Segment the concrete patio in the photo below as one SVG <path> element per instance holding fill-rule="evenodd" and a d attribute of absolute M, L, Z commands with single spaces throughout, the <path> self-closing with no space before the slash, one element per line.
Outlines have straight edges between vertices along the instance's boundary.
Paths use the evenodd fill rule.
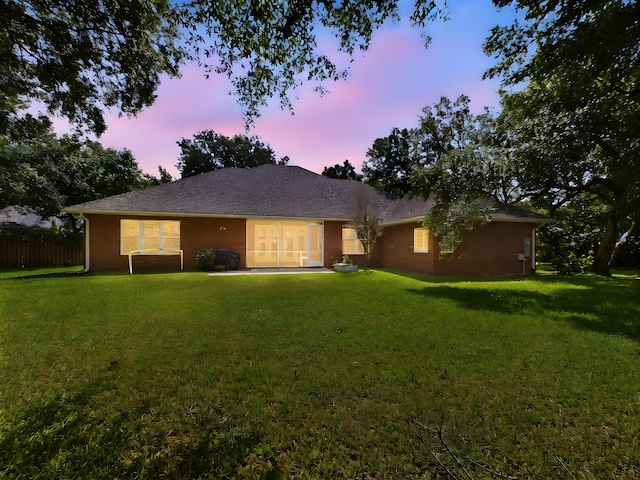
<path fill-rule="evenodd" d="M 334 271 L 329 269 L 308 267 L 309 268 L 257 268 L 238 270 L 222 270 L 209 273 L 208 276 L 223 276 L 246 275 L 266 275 L 289 274 L 321 274 L 334 273 Z"/>

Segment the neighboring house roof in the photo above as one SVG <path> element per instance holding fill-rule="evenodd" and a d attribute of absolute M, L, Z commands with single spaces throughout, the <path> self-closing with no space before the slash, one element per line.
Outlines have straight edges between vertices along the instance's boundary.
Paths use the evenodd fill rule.
<path fill-rule="evenodd" d="M 35 228 L 50 229 L 54 220 L 61 224 L 60 220 L 54 217 L 53 218 L 43 219 L 36 211 L 29 207 L 20 206 L 14 205 L 16 206 L 9 206 L 0 210 L 0 228 L 8 228 L 12 227 L 25 228 Z"/>
<path fill-rule="evenodd" d="M 387 225 L 418 221 L 426 214 L 433 202 L 415 198 L 402 198 L 356 181 L 329 178 L 296 166 L 265 164 L 250 169 L 226 168 L 178 180 L 173 182 L 109 197 L 68 207 L 63 211 L 74 214 L 121 214 L 203 216 L 304 218 L 347 221 L 353 218 L 355 198 L 358 191 L 378 200 L 378 212 L 383 225 Z M 523 218 L 516 211 L 494 216 L 496 220 Z"/>

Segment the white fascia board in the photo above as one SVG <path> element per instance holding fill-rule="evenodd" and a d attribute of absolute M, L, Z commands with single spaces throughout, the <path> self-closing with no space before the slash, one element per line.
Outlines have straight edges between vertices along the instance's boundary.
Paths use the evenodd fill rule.
<path fill-rule="evenodd" d="M 196 213 L 164 212 L 159 211 L 155 212 L 123 211 L 93 210 L 65 209 L 63 212 L 75 215 L 102 215 L 148 217 L 178 217 L 182 218 L 186 217 L 191 218 L 225 218 L 248 219 L 262 219 L 283 220 L 319 222 L 324 221 L 349 221 L 349 218 L 321 218 L 301 217 L 279 216 L 265 216 L 234 214 L 226 214 L 210 213 L 212 214 Z"/>
<path fill-rule="evenodd" d="M 533 223 L 542 225 L 548 223 L 554 223 L 557 221 L 554 219 L 537 218 L 515 217 L 510 217 L 492 216 L 489 221 L 492 222 L 517 223 Z M 413 223 L 422 223 L 424 216 L 406 219 L 398 220 L 390 222 L 381 223 L 381 227 L 386 227 L 399 225 Z"/>
<path fill-rule="evenodd" d="M 260 220 L 283 221 L 299 222 L 312 223 L 318 223 L 330 221 L 341 222 L 349 222 L 349 219 L 341 218 L 327 218 L 305 217 L 276 216 L 243 216 L 239 218 L 244 218 L 248 220 Z"/>
<path fill-rule="evenodd" d="M 390 222 L 384 222 L 380 224 L 383 227 L 397 226 L 398 225 L 413 223 L 421 223 L 424 218 L 424 216 L 419 216 L 421 217 L 415 217 L 407 219 L 398 220 Z"/>
<path fill-rule="evenodd" d="M 218 218 L 222 217 L 229 218 L 246 218 L 246 216 L 240 215 L 209 214 L 191 213 L 168 212 L 156 211 L 158 212 L 140 211 L 121 211 L 99 210 L 86 210 L 66 209 L 62 212 L 71 214 L 90 215 L 131 216 L 139 217 L 137 216 L 150 217 L 197 217 Z"/>

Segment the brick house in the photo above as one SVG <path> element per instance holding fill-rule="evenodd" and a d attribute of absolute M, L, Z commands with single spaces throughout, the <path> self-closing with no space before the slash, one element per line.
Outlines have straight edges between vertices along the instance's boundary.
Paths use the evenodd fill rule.
<path fill-rule="evenodd" d="M 355 181 L 332 179 L 298 167 L 268 164 L 249 169 L 227 168 L 140 190 L 68 207 L 64 210 L 85 220 L 86 271 L 128 271 L 131 260 L 137 270 L 172 270 L 181 268 L 181 259 L 186 270 L 195 269 L 195 254 L 202 248 L 230 248 L 240 254 L 240 268 L 330 267 L 347 253 L 357 265 L 364 265 L 362 246 L 349 224 L 354 215 L 355 195 L 365 195 L 381 220 L 383 230 L 372 256 L 372 266 L 420 272 L 433 275 L 460 275 L 487 276 L 532 273 L 535 269 L 535 229 L 550 219 L 524 210 L 512 209 L 494 213 L 490 222 L 466 233 L 459 249 L 449 253 L 440 252 L 437 240 L 420 222 L 431 205 L 429 201 L 401 198 Z"/>

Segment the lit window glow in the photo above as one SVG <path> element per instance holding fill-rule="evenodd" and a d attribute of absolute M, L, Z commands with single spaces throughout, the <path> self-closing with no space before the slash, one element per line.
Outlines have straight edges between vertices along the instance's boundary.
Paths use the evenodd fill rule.
<path fill-rule="evenodd" d="M 347 227 L 342 227 L 342 253 L 349 255 L 360 254 L 364 254 L 364 249 L 361 241 L 357 237 L 355 229 Z"/>
<path fill-rule="evenodd" d="M 429 230 L 426 228 L 414 228 L 414 252 L 419 253 L 428 253 L 429 249 L 428 246 L 429 234 Z"/>
<path fill-rule="evenodd" d="M 175 251 L 180 249 L 180 222 L 175 220 L 139 220 L 121 219 L 121 255 L 127 255 L 133 251 L 141 251 L 146 254 L 175 254 Z"/>

